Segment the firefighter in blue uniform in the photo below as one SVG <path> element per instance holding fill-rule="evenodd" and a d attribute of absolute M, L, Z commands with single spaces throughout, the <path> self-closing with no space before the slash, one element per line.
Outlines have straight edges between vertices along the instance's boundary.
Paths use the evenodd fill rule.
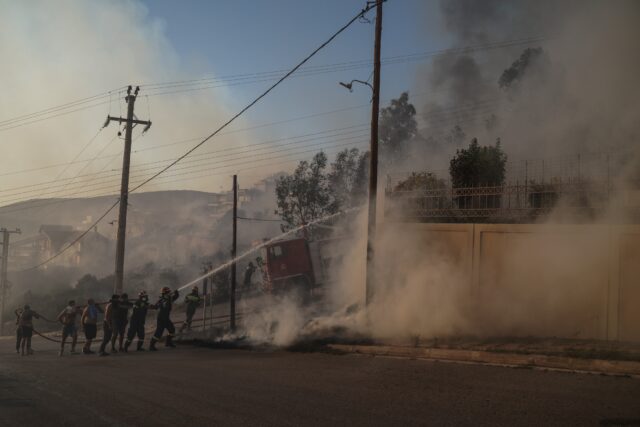
<path fill-rule="evenodd" d="M 148 310 L 151 306 L 149 303 L 147 294 L 144 290 L 139 293 L 138 298 L 133 304 L 133 308 L 126 340 L 124 347 L 124 351 L 127 352 L 136 334 L 138 338 L 137 345 L 137 351 L 144 351 L 145 325 Z"/>
<path fill-rule="evenodd" d="M 179 294 L 178 290 L 171 292 L 170 288 L 164 286 L 161 291 L 161 295 L 159 300 L 153 307 L 158 310 L 157 319 L 157 327 L 154 336 L 152 337 L 149 350 L 153 351 L 157 351 L 156 342 L 160 340 L 165 329 L 169 332 L 165 344 L 166 347 L 176 347 L 172 340 L 175 333 L 175 328 L 170 318 L 170 315 L 173 303 L 175 301 L 179 298 Z"/>
<path fill-rule="evenodd" d="M 181 328 L 180 333 L 186 329 L 191 330 L 192 321 L 196 311 L 202 300 L 199 294 L 199 290 L 197 286 L 194 286 L 191 293 L 185 297 L 186 313 L 186 319 Z"/>

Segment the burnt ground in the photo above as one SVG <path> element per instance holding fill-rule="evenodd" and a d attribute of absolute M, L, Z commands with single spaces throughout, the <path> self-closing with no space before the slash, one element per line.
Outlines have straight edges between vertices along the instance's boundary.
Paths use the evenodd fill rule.
<path fill-rule="evenodd" d="M 12 339 L 0 339 L 0 425 L 43 426 L 107 425 L 114 426 L 167 425 L 177 426 L 244 425 L 621 425 L 640 425 L 640 379 L 424 361 L 274 350 L 218 349 L 181 345 L 176 351 L 163 348 L 157 353 L 116 354 L 105 358 L 78 355 L 57 357 L 55 344 L 35 338 L 35 356 L 21 357 L 13 353 Z"/>

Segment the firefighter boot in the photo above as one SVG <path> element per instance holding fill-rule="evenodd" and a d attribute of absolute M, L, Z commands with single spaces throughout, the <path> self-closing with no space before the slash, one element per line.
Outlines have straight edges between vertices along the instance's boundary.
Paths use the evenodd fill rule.
<path fill-rule="evenodd" d="M 155 337 L 151 339 L 149 350 L 152 351 L 157 351 L 156 344 L 157 340 Z"/>
<path fill-rule="evenodd" d="M 124 346 L 124 351 L 125 353 L 128 352 L 128 349 L 131 344 L 131 341 L 130 340 L 126 340 Z"/>
<path fill-rule="evenodd" d="M 169 335 L 166 340 L 165 346 L 167 347 L 176 348 L 176 346 L 173 342 L 173 336 Z"/>
<path fill-rule="evenodd" d="M 142 340 L 138 340 L 137 345 L 137 351 L 145 351 L 145 349 L 143 347 L 144 342 Z"/>

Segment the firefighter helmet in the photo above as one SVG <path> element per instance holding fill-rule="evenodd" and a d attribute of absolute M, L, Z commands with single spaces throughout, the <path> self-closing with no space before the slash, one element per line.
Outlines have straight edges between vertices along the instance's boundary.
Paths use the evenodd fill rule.
<path fill-rule="evenodd" d="M 171 292 L 171 289 L 168 287 L 166 286 L 161 289 L 161 294 L 166 294 Z"/>

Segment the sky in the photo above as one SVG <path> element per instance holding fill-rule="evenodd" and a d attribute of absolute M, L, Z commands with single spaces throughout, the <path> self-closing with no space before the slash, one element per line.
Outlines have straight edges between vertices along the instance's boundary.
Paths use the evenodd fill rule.
<path fill-rule="evenodd" d="M 136 104 L 136 117 L 154 122 L 147 134 L 134 128 L 131 184 L 135 186 L 192 147 L 236 113 L 354 16 L 366 3 L 358 0 L 295 1 L 219 0 L 214 1 L 114 0 L 106 2 L 73 0 L 18 2 L 0 0 L 0 54 L 6 59 L 0 73 L 6 91 L 0 101 L 0 140 L 5 152 L 0 158 L 0 206 L 35 198 L 93 196 L 118 192 L 122 145 L 115 123 L 100 131 L 106 115 L 125 115 L 124 85 L 142 86 Z M 368 80 L 373 69 L 365 62 L 372 59 L 375 13 L 369 12 L 370 23 L 356 22 L 308 63 L 309 70 L 285 82 L 225 130 L 226 134 L 211 139 L 186 159 L 138 191 L 177 189 L 216 191 L 229 189 L 232 174 L 237 173 L 244 188 L 275 172 L 291 170 L 297 162 L 322 149 L 330 155 L 347 147 L 367 148 L 371 93 L 366 86 L 355 86 L 352 94 L 337 83 L 353 79 Z M 382 57 L 386 58 L 442 49 L 449 43 L 437 23 L 438 1 L 390 0 L 384 6 Z M 424 61 L 383 65 L 381 95 L 383 104 L 407 90 L 414 94 L 417 106 L 421 101 L 417 76 Z M 74 107 L 30 117 L 23 116 L 98 94 L 103 96 Z M 155 85 L 166 82 L 182 82 L 172 85 Z"/>

